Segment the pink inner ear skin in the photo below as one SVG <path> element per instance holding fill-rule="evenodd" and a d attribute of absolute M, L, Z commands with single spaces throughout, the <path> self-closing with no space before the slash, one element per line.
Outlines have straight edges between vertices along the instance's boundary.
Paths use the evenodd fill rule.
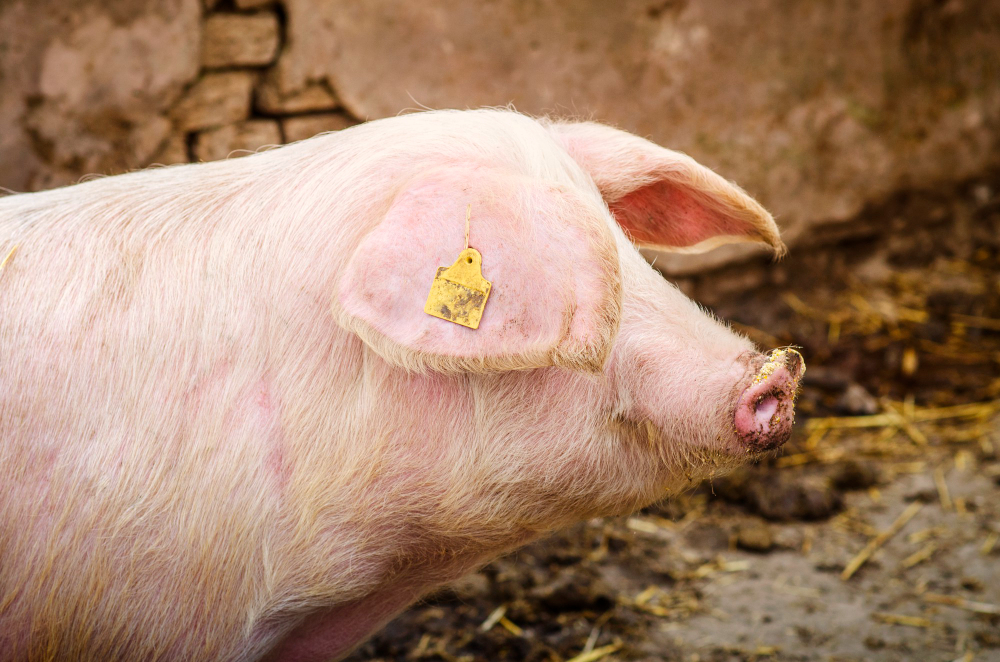
<path fill-rule="evenodd" d="M 660 180 L 636 190 L 608 206 L 620 225 L 626 230 L 635 242 L 654 246 L 675 247 L 690 247 L 717 236 L 753 236 L 757 234 L 754 228 L 745 222 L 712 209 L 702 200 L 667 180 Z"/>
<path fill-rule="evenodd" d="M 779 257 L 785 249 L 773 218 L 765 209 L 737 186 L 683 154 L 666 149 L 646 140 L 619 130 L 593 123 L 556 123 L 551 126 L 552 133 L 595 183 L 622 228 L 638 243 L 647 247 L 697 252 L 731 241 L 757 241 L 768 244 Z"/>

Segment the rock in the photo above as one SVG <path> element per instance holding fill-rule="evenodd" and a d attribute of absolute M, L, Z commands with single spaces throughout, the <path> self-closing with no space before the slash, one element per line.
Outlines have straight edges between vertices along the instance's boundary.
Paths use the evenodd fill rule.
<path fill-rule="evenodd" d="M 712 551 L 717 552 L 727 550 L 730 544 L 730 537 L 727 530 L 712 522 L 694 522 L 685 530 L 684 537 L 686 544 L 692 548 L 702 551 Z"/>
<path fill-rule="evenodd" d="M 137 167 L 144 166 L 165 140 L 171 128 L 171 122 L 161 115 L 146 112 L 138 108 L 108 110 L 93 116 L 74 115 L 70 109 L 58 105 L 42 104 L 26 118 L 25 124 L 35 140 L 38 152 L 49 165 L 72 172 L 111 174 L 124 171 L 125 167 Z M 76 131 L 82 123 L 89 131 Z M 69 129 L 69 135 L 61 134 Z"/>
<path fill-rule="evenodd" d="M 275 4 L 276 0 L 235 0 L 236 7 L 241 10 L 249 10 L 261 8 Z"/>
<path fill-rule="evenodd" d="M 320 133 L 340 130 L 355 125 L 355 121 L 341 114 L 330 113 L 287 118 L 283 122 L 286 142 L 294 142 L 308 138 Z"/>
<path fill-rule="evenodd" d="M 828 553 L 819 553 L 814 555 L 813 567 L 820 572 L 833 573 L 841 573 L 846 565 L 846 561 L 841 556 Z"/>
<path fill-rule="evenodd" d="M 463 577 L 448 584 L 444 590 L 451 593 L 458 599 L 465 602 L 470 602 L 474 600 L 488 595 L 491 589 L 491 585 L 489 579 L 481 573 L 471 573 Z"/>
<path fill-rule="evenodd" d="M 95 0 L 38 0 L 0 4 L 0 186 L 21 190 L 71 183 L 90 173 L 117 173 L 144 166 L 161 145 L 171 127 L 162 115 L 197 75 L 201 22 L 200 0 L 122 0 L 112 3 Z"/>
<path fill-rule="evenodd" d="M 886 641 L 880 637 L 873 635 L 869 635 L 864 638 L 863 642 L 866 647 L 872 650 L 880 650 L 886 648 Z"/>
<path fill-rule="evenodd" d="M 47 168 L 34 174 L 28 185 L 28 190 L 42 190 L 72 185 L 81 182 L 81 177 L 73 172 L 58 168 Z"/>
<path fill-rule="evenodd" d="M 148 161 L 150 165 L 171 165 L 181 163 L 185 163 L 189 161 L 187 138 L 186 134 L 180 133 L 174 133 L 169 136 L 161 146 L 159 151 L 152 156 Z"/>
<path fill-rule="evenodd" d="M 177 125 L 182 130 L 197 130 L 211 128 L 243 120 L 249 117 L 253 78 L 250 72 L 219 72 L 205 75 L 196 83 L 171 111 Z"/>
<path fill-rule="evenodd" d="M 902 187 L 928 187 L 965 178 L 1000 162 L 1000 151 L 994 149 L 1000 130 L 1000 77 L 989 74 L 1000 69 L 1000 4 L 993 2 L 932 3 L 913 0 L 889 0 L 877 3 L 787 5 L 776 0 L 669 2 L 588 3 L 585 12 L 572 0 L 531 3 L 515 0 L 476 3 L 457 12 L 447 0 L 404 3 L 388 0 L 349 3 L 318 0 L 286 0 L 289 43 L 278 64 L 291 87 L 328 79 L 352 116 L 376 119 L 421 105 L 443 108 L 514 105 L 523 112 L 569 114 L 605 121 L 689 154 L 744 186 L 778 217 L 790 246 L 809 235 L 811 225 L 849 220 L 866 205 Z M 670 273 L 690 271 L 747 255 L 747 249 L 736 245 L 701 256 L 662 254 L 656 265 Z"/>
<path fill-rule="evenodd" d="M 877 485 L 880 479 L 880 473 L 878 467 L 870 461 L 850 459 L 837 466 L 831 476 L 831 483 L 840 490 L 860 490 L 869 488 Z"/>
<path fill-rule="evenodd" d="M 908 502 L 918 501 L 922 503 L 932 503 L 939 500 L 939 494 L 932 476 L 928 474 L 915 474 L 910 477 L 910 484 L 904 495 L 904 499 Z"/>
<path fill-rule="evenodd" d="M 856 383 L 850 383 L 838 399 L 835 406 L 841 412 L 853 415 L 871 415 L 877 413 L 880 409 L 878 401 L 862 386 Z"/>
<path fill-rule="evenodd" d="M 797 525 L 780 526 L 776 530 L 772 530 L 774 547 L 785 549 L 801 550 L 805 536 L 801 527 Z"/>
<path fill-rule="evenodd" d="M 762 515 L 770 519 L 783 520 L 795 519 L 808 521 L 826 519 L 843 509 L 843 500 L 840 492 L 832 488 L 826 480 L 806 478 L 801 480 L 791 481 L 782 485 L 780 491 L 772 491 L 761 485 L 758 492 L 758 506 Z"/>
<path fill-rule="evenodd" d="M 282 144 L 280 129 L 275 120 L 251 120 L 237 124 L 225 126 L 198 134 L 195 140 L 194 150 L 196 158 L 202 161 L 210 161 L 233 157 L 245 156 L 262 147 Z"/>
<path fill-rule="evenodd" d="M 260 66 L 270 64 L 276 56 L 279 44 L 279 28 L 277 18 L 273 13 L 258 13 L 250 15 L 228 14 L 214 14 L 205 19 L 202 43 L 202 66 L 209 68 L 244 66 Z"/>
<path fill-rule="evenodd" d="M 736 541 L 737 547 L 748 551 L 762 553 L 768 552 L 773 548 L 774 544 L 773 538 L 769 527 L 765 523 L 754 521 L 741 524 L 737 531 Z"/>
<path fill-rule="evenodd" d="M 570 566 L 560 571 L 551 582 L 533 588 L 529 593 L 543 608 L 552 612 L 580 611 L 588 609 L 604 611 L 615 603 L 615 594 L 602 578 L 591 568 L 586 566 Z"/>
<path fill-rule="evenodd" d="M 779 471 L 760 469 L 742 469 L 713 483 L 715 492 L 722 499 L 742 506 L 750 512 L 760 515 L 767 519 L 777 521 L 804 520 L 816 520 L 828 518 L 843 508 L 842 495 L 826 481 L 816 477 L 786 476 Z"/>
<path fill-rule="evenodd" d="M 973 635 L 974 640 L 982 647 L 993 649 L 1000 648 L 1000 632 L 984 628 L 975 631 Z"/>
<path fill-rule="evenodd" d="M 256 108 L 263 113 L 274 115 L 284 115 L 325 110 L 333 110 L 339 107 L 339 102 L 326 85 L 319 83 L 308 84 L 304 88 L 288 93 L 283 92 L 274 75 L 267 77 L 256 90 L 255 101 Z"/>
<path fill-rule="evenodd" d="M 148 120 L 137 126 L 130 132 L 130 150 L 134 162 L 145 164 L 155 153 L 159 152 L 167 140 L 172 127 L 171 121 L 160 115 L 155 115 L 148 118 Z"/>
<path fill-rule="evenodd" d="M 826 389 L 835 389 L 839 390 L 848 388 L 852 382 L 850 376 L 837 367 L 825 366 L 810 366 L 803 377 L 803 384 L 807 386 L 814 386 Z"/>

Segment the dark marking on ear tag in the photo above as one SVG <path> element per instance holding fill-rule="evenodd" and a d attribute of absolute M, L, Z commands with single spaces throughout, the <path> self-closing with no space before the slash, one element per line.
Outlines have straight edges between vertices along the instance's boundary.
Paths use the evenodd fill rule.
<path fill-rule="evenodd" d="M 460 254 L 455 262 L 449 267 L 439 267 L 431 286 L 424 310 L 428 314 L 473 329 L 478 328 L 491 288 L 491 282 L 484 279 L 481 272 L 482 256 L 475 248 L 466 248 Z"/>

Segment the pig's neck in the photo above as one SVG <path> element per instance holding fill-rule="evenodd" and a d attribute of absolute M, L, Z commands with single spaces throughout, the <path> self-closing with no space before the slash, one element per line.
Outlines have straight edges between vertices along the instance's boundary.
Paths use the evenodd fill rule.
<path fill-rule="evenodd" d="M 277 643 L 266 657 L 269 662 L 307 662 L 339 659 L 349 653 L 417 599 L 438 585 L 458 578 L 486 562 L 497 549 L 488 553 L 470 554 L 434 568 L 416 568 L 395 576 L 394 580 L 364 596 L 328 607 L 316 608 L 305 615 L 293 628 L 277 638 Z M 528 542 L 531 538 L 525 538 L 511 545 L 515 547 Z"/>
<path fill-rule="evenodd" d="M 330 326 L 336 345 L 323 350 L 323 334 L 316 334 L 314 373 L 301 380 L 292 372 L 286 389 L 300 404 L 293 453 L 293 473 L 288 484 L 289 532 L 279 538 L 295 541 L 281 555 L 302 561 L 289 571 L 290 602 L 311 598 L 311 606 L 294 614 L 302 622 L 284 638 L 278 659 L 310 659 L 306 651 L 346 651 L 424 592 L 544 533 L 578 518 L 632 508 L 655 497 L 641 493 L 627 494 L 645 467 L 637 454 L 632 464 L 599 454 L 603 445 L 620 459 L 626 454 L 608 439 L 594 439 L 592 414 L 553 409 L 552 402 L 596 402 L 585 390 L 587 379 L 557 368 L 498 376 L 411 375 L 389 367 L 356 338 Z M 325 311 L 316 310 L 316 319 L 304 325 L 322 324 Z M 309 338 L 308 328 L 290 337 Z"/>

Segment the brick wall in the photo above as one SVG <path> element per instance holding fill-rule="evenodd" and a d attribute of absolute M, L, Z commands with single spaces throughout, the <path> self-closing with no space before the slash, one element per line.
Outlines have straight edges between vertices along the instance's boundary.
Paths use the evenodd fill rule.
<path fill-rule="evenodd" d="M 35 190 L 71 183 L 90 173 L 115 173 L 159 163 L 217 159 L 425 106 L 460 108 L 511 104 L 528 113 L 584 116 L 614 124 L 691 155 L 739 183 L 775 213 L 791 246 L 809 237 L 815 225 L 849 223 L 860 211 L 900 190 L 941 187 L 1000 165 L 1000 4 L 992 0 L 914 0 L 798 2 L 783 0 L 578 0 L 465 2 L 454 0 L 4 0 L 0 12 L 0 186 L 15 190 Z M 656 265 L 677 272 L 701 268 L 741 255 L 744 247 L 727 247 L 704 257 L 664 256 Z"/>
<path fill-rule="evenodd" d="M 311 82 L 296 89 L 286 84 L 275 64 L 285 42 L 286 21 L 282 7 L 265 0 L 237 0 L 233 3 L 209 2 L 203 24 L 199 79 L 168 112 L 177 128 L 161 154 L 161 161 L 206 161 L 238 156 L 264 146 L 299 141 L 322 132 L 339 130 L 358 123 L 341 105 L 334 91 L 326 81 Z"/>

